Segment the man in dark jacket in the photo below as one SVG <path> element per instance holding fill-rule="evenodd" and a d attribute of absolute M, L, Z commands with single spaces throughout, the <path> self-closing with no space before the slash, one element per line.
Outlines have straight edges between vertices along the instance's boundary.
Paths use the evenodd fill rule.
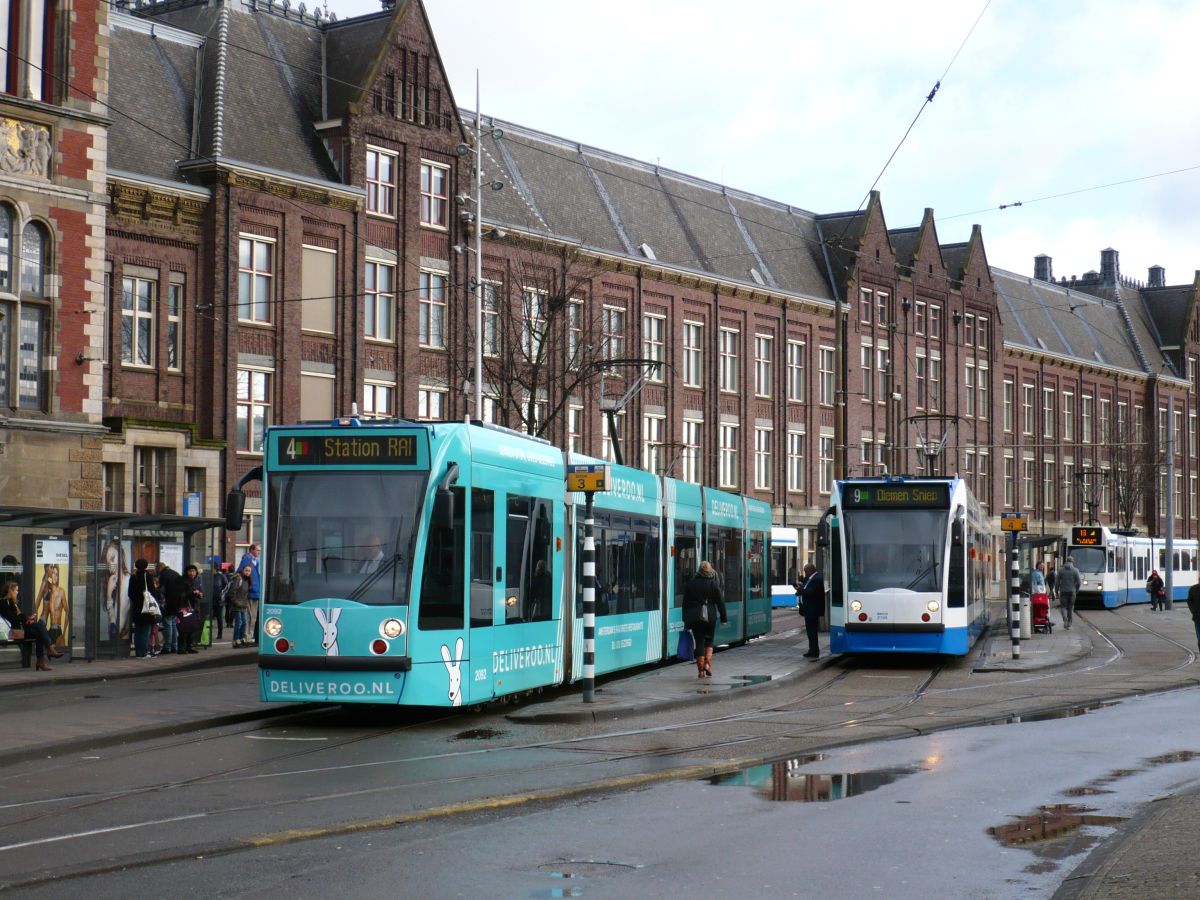
<path fill-rule="evenodd" d="M 803 570 L 804 580 L 795 585 L 799 600 L 799 611 L 804 618 L 809 647 L 803 657 L 816 660 L 819 656 L 818 634 L 820 618 L 824 610 L 824 586 L 822 577 L 812 562 L 805 564 Z"/>
<path fill-rule="evenodd" d="M 1066 630 L 1071 627 L 1076 596 L 1081 584 L 1082 580 L 1078 570 L 1075 566 L 1072 557 L 1068 557 L 1056 579 L 1056 586 L 1059 594 L 1060 612 Z"/>
<path fill-rule="evenodd" d="M 189 603 L 190 591 L 184 577 L 161 561 L 156 564 L 158 579 L 163 598 L 163 606 L 162 611 L 164 644 L 163 653 L 178 653 L 178 632 L 176 618 L 185 605 Z"/>
<path fill-rule="evenodd" d="M 1190 586 L 1187 597 L 1187 604 L 1192 617 L 1197 637 L 1198 648 L 1200 645 L 1200 584 Z"/>

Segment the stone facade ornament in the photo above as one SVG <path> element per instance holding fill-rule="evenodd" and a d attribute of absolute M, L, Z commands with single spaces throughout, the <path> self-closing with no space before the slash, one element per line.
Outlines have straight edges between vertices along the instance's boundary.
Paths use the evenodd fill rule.
<path fill-rule="evenodd" d="M 0 116 L 0 171 L 7 174 L 28 175 L 44 178 L 50 177 L 50 163 L 53 152 L 48 127 Z"/>

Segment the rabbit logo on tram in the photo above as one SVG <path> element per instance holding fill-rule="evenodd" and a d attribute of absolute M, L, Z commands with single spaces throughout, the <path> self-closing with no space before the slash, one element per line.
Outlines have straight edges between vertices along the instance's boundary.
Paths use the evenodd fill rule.
<path fill-rule="evenodd" d="M 986 593 L 989 561 L 994 550 L 994 535 L 988 519 L 963 480 L 956 478 L 912 478 L 901 476 L 884 476 L 836 482 L 829 507 L 818 528 L 818 547 L 829 597 L 831 650 L 836 653 L 919 653 L 966 655 L 987 624 Z"/>

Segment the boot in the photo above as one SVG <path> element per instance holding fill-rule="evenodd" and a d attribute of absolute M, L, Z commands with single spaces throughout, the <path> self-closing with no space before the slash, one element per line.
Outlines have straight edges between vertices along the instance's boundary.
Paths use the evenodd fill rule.
<path fill-rule="evenodd" d="M 696 655 L 695 660 L 697 664 L 698 674 L 698 678 L 704 678 L 706 673 L 706 658 L 703 650 L 699 650 Z"/>
<path fill-rule="evenodd" d="M 711 653 L 711 649 L 705 656 L 705 674 L 711 678 L 713 674 L 712 669 L 711 663 L 712 657 Z"/>
<path fill-rule="evenodd" d="M 46 661 L 44 657 L 38 657 L 36 664 L 36 669 L 40 671 L 51 671 L 51 667 L 49 665 Z"/>
<path fill-rule="evenodd" d="M 52 658 L 61 658 L 64 654 L 55 647 L 51 646 L 46 651 L 47 655 Z"/>

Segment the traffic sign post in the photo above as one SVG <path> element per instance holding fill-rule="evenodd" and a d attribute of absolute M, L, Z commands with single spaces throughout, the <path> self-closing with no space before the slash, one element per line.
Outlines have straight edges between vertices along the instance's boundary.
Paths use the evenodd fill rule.
<path fill-rule="evenodd" d="M 1001 518 L 1001 530 L 1008 533 L 1010 537 L 1010 599 L 1009 622 L 1012 645 L 1012 658 L 1020 659 L 1021 616 L 1019 559 L 1018 554 L 1018 534 L 1027 530 L 1027 520 L 1025 516 L 1017 514 L 1003 514 Z"/>
<path fill-rule="evenodd" d="M 599 491 L 606 491 L 610 480 L 610 469 L 608 465 L 567 465 L 566 482 L 568 491 L 585 493 L 584 542 L 582 560 L 583 584 L 583 631 L 584 645 L 583 668 L 583 702 L 588 703 L 594 702 L 595 661 L 595 551 L 593 506 L 594 494 Z"/>

